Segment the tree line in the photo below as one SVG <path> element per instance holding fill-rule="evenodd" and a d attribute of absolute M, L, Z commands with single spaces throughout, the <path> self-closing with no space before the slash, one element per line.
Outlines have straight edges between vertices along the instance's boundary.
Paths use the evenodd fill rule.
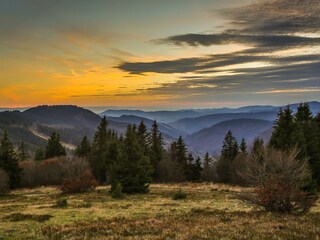
<path fill-rule="evenodd" d="M 239 144 L 230 131 L 225 136 L 220 156 L 210 156 L 208 152 L 203 158 L 196 156 L 188 150 L 181 135 L 177 140 L 171 142 L 166 150 L 162 135 L 155 120 L 149 132 L 143 121 L 138 125 L 128 125 L 124 134 L 119 134 L 108 128 L 108 121 L 104 116 L 96 131 L 92 142 L 85 136 L 74 152 L 76 157 L 86 159 L 90 166 L 92 174 L 100 184 L 110 184 L 113 192 L 120 183 L 123 193 L 143 193 L 148 191 L 149 184 L 153 182 L 214 181 L 228 183 L 244 184 L 248 182 L 243 173 L 249 164 L 249 159 L 260 154 L 262 160 L 264 151 L 269 148 L 287 152 L 294 148 L 298 149 L 297 159 L 306 159 L 311 172 L 311 179 L 304 187 L 308 189 L 315 189 L 320 183 L 320 114 L 313 116 L 308 103 L 301 103 L 295 113 L 288 107 L 279 111 L 274 125 L 270 142 L 265 144 L 262 139 L 257 138 L 254 142 L 250 152 L 244 138 Z M 0 167 L 9 175 L 9 184 L 11 188 L 18 187 L 20 182 L 21 172 L 19 161 L 30 159 L 23 143 L 16 149 L 11 142 L 5 131 L 0 142 Z M 49 158 L 66 155 L 66 150 L 61 143 L 58 133 L 53 133 L 44 148 L 37 149 L 35 153 L 35 160 L 41 161 Z"/>

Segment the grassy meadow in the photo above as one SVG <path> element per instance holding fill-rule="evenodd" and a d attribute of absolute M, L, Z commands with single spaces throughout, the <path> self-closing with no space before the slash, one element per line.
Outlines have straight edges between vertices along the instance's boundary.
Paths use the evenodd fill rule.
<path fill-rule="evenodd" d="M 128 195 L 123 199 L 119 200 L 111 198 L 107 187 L 99 187 L 92 192 L 83 194 L 62 195 L 58 189 L 53 187 L 44 187 L 32 189 L 21 189 L 14 191 L 9 195 L 0 197 L 0 240 L 9 239 L 192 239 L 307 239 L 320 239 L 320 208 L 318 204 L 307 215 L 289 215 L 268 213 L 263 210 L 239 201 L 236 195 L 246 193 L 252 189 L 242 188 L 218 184 L 199 184 L 157 184 L 151 185 L 149 194 L 140 195 Z M 187 199 L 172 200 L 172 194 L 180 189 L 187 194 Z M 67 206 L 56 206 L 57 200 L 67 198 Z"/>

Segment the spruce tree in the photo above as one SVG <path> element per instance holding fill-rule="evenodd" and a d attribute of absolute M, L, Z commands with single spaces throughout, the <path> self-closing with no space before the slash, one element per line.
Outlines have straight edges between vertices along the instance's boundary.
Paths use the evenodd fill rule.
<path fill-rule="evenodd" d="M 0 168 L 2 168 L 9 176 L 9 184 L 10 188 L 14 188 L 19 186 L 20 184 L 21 174 L 21 170 L 18 163 L 18 159 L 15 153 L 13 144 L 11 142 L 8 136 L 7 131 L 4 131 L 3 135 L 0 141 Z"/>
<path fill-rule="evenodd" d="M 239 146 L 241 153 L 243 153 L 245 155 L 249 154 L 247 152 L 247 147 L 246 142 L 244 138 L 243 137 L 240 144 L 240 148 Z"/>
<path fill-rule="evenodd" d="M 198 156 L 196 159 L 194 166 L 194 181 L 200 181 L 201 177 L 201 176 L 203 169 L 201 162 L 201 158 Z"/>
<path fill-rule="evenodd" d="M 145 155 L 147 155 L 149 154 L 148 137 L 149 135 L 147 131 L 147 128 L 143 121 L 142 120 L 138 127 L 137 131 L 137 135 L 139 144 L 143 150 Z"/>
<path fill-rule="evenodd" d="M 188 153 L 186 161 L 185 172 L 185 176 L 187 181 L 194 181 L 194 159 L 192 155 L 192 153 Z"/>
<path fill-rule="evenodd" d="M 262 154 L 264 150 L 264 142 L 262 138 L 257 137 L 257 138 L 254 139 L 252 150 L 251 152 L 254 154 Z"/>
<path fill-rule="evenodd" d="M 108 169 L 107 160 L 108 144 L 111 137 L 111 132 L 107 129 L 108 123 L 106 117 L 103 117 L 98 127 L 94 137 L 91 149 L 90 159 L 90 163 L 93 174 L 97 180 L 101 183 L 102 183 L 106 182 L 107 178 L 107 173 Z"/>
<path fill-rule="evenodd" d="M 283 110 L 281 108 L 278 114 L 277 119 L 273 128 L 272 137 L 271 135 L 270 141 L 269 143 L 271 147 L 273 147 L 277 149 L 288 150 L 294 147 L 295 145 L 296 130 L 296 126 L 294 122 L 294 117 L 292 111 L 289 106 Z"/>
<path fill-rule="evenodd" d="M 202 179 L 205 181 L 211 181 L 213 179 L 212 168 L 211 164 L 212 160 L 210 157 L 209 153 L 207 151 L 203 160 L 203 166 Z"/>
<path fill-rule="evenodd" d="M 308 104 L 309 103 L 301 103 L 297 109 L 297 111 L 294 116 L 295 123 L 296 125 L 296 129 L 295 142 L 299 149 L 299 156 L 298 156 L 300 159 L 305 158 L 310 158 L 313 153 L 311 153 L 313 150 L 313 139 L 315 138 L 316 134 L 316 133 L 313 129 L 313 118 L 312 113 Z"/>
<path fill-rule="evenodd" d="M 66 150 L 63 146 L 60 141 L 60 135 L 55 132 L 53 132 L 50 138 L 47 143 L 45 155 L 46 157 L 46 159 L 54 157 L 57 157 L 66 155 Z"/>
<path fill-rule="evenodd" d="M 116 188 L 116 184 L 121 183 L 124 193 L 144 193 L 149 191 L 149 185 L 151 181 L 152 167 L 150 163 L 149 157 L 144 154 L 143 150 L 139 144 L 137 134 L 135 129 L 133 125 L 128 125 L 124 141 L 122 145 L 122 151 L 120 151 L 117 161 L 113 169 L 112 177 L 111 181 L 112 183 L 112 187 L 111 191 L 114 191 Z"/>
<path fill-rule="evenodd" d="M 219 177 L 221 181 L 226 183 L 230 181 L 231 174 L 230 167 L 232 162 L 235 158 L 239 150 L 239 148 L 237 142 L 233 136 L 231 131 L 228 131 L 223 142 L 222 150 L 221 151 L 221 155 L 218 163 L 217 170 Z"/>
<path fill-rule="evenodd" d="M 314 118 L 308 103 L 301 103 L 296 112 L 295 117 L 296 129 L 297 133 L 296 140 L 296 144 L 300 151 L 298 157 L 301 159 L 306 158 L 309 160 L 309 164 L 312 172 L 313 178 L 320 185 L 320 151 L 318 129 L 316 121 L 316 117 Z"/>
<path fill-rule="evenodd" d="M 176 160 L 184 166 L 186 166 L 187 162 L 187 149 L 183 139 L 182 136 L 179 136 L 178 141 L 176 143 Z"/>
<path fill-rule="evenodd" d="M 27 160 L 29 156 L 26 150 L 26 148 L 24 142 L 21 142 L 18 148 L 18 159 L 19 161 L 23 161 Z"/>
<path fill-rule="evenodd" d="M 86 136 L 84 136 L 82 140 L 78 146 L 77 147 L 75 151 L 75 155 L 79 157 L 89 158 L 91 151 L 91 147 L 90 142 Z"/>
<path fill-rule="evenodd" d="M 45 154 L 45 149 L 41 146 L 39 147 L 35 150 L 34 156 L 34 160 L 36 161 L 40 161 L 46 159 Z"/>
<path fill-rule="evenodd" d="M 157 181 L 159 178 L 158 172 L 159 172 L 158 166 L 160 161 L 163 159 L 164 150 L 163 145 L 163 141 L 162 136 L 158 128 L 158 126 L 156 120 L 153 123 L 151 130 L 151 134 L 149 136 L 149 153 L 150 161 L 152 165 L 154 170 L 153 173 L 153 180 Z"/>

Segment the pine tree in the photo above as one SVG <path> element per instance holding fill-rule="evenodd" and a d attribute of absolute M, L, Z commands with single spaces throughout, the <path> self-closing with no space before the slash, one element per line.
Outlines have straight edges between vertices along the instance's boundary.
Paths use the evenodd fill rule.
<path fill-rule="evenodd" d="M 248 154 L 247 149 L 247 147 L 246 142 L 244 138 L 243 137 L 240 144 L 240 148 L 239 146 L 241 152 L 245 155 L 247 155 Z"/>
<path fill-rule="evenodd" d="M 19 186 L 20 184 L 21 174 L 21 170 L 18 163 L 18 159 L 15 153 L 13 144 L 11 142 L 8 136 L 7 131 L 4 131 L 3 135 L 0 141 L 0 168 L 2 168 L 9 176 L 9 184 L 10 188 L 14 188 Z"/>
<path fill-rule="evenodd" d="M 124 193 L 144 193 L 148 191 L 149 185 L 151 181 L 152 167 L 149 160 L 148 156 L 144 155 L 143 150 L 139 144 L 137 135 L 136 131 L 132 125 L 128 125 L 124 141 L 122 145 L 122 151 L 120 151 L 119 156 L 115 165 L 113 169 L 112 178 L 112 187 L 111 191 L 114 191 L 116 187 L 116 184 L 121 183 Z"/>
<path fill-rule="evenodd" d="M 77 147 L 75 151 L 75 155 L 79 157 L 82 157 L 89 158 L 91 151 L 91 147 L 90 142 L 86 136 L 84 137 L 83 138 L 81 142 Z"/>
<path fill-rule="evenodd" d="M 207 151 L 203 160 L 203 167 L 202 178 L 204 181 L 208 181 L 208 182 L 213 180 L 214 176 L 213 177 L 212 164 L 212 160 L 208 152 Z"/>
<path fill-rule="evenodd" d="M 143 150 L 145 155 L 147 155 L 149 154 L 148 139 L 149 135 L 147 131 L 147 128 L 143 121 L 142 120 L 138 127 L 137 132 L 138 140 L 139 144 Z"/>
<path fill-rule="evenodd" d="M 26 150 L 26 148 L 24 142 L 21 142 L 18 148 L 18 159 L 19 161 L 23 161 L 27 160 L 29 156 Z"/>
<path fill-rule="evenodd" d="M 198 156 L 196 159 L 194 166 L 194 181 L 200 181 L 201 177 L 201 176 L 203 169 L 201 162 L 201 158 Z"/>
<path fill-rule="evenodd" d="M 158 167 L 159 163 L 163 158 L 164 150 L 163 145 L 163 141 L 162 136 L 158 128 L 157 122 L 155 121 L 154 121 L 151 129 L 151 133 L 149 136 L 149 153 L 150 161 L 152 165 L 154 170 L 153 173 L 153 180 L 157 181 L 159 178 L 159 173 L 158 175 L 159 170 Z"/>
<path fill-rule="evenodd" d="M 314 118 L 308 103 L 301 103 L 296 112 L 295 117 L 296 129 L 297 133 L 296 140 L 296 144 L 300 151 L 298 157 L 301 159 L 306 158 L 309 160 L 309 164 L 312 172 L 313 178 L 316 181 L 320 184 L 320 151 L 318 129 L 316 121 L 316 117 Z"/>
<path fill-rule="evenodd" d="M 40 161 L 46 159 L 45 154 L 45 149 L 41 146 L 39 147 L 35 150 L 34 156 L 34 160 L 36 161 Z"/>
<path fill-rule="evenodd" d="M 95 134 L 91 149 L 90 159 L 90 163 L 93 174 L 97 180 L 101 183 L 102 183 L 106 182 L 107 178 L 107 171 L 109 171 L 111 167 L 107 165 L 107 160 L 108 144 L 111 137 L 111 132 L 107 129 L 108 123 L 108 122 L 105 116 L 101 121 L 99 125 Z"/>
<path fill-rule="evenodd" d="M 289 106 L 283 110 L 281 108 L 278 114 L 277 119 L 273 128 L 272 137 L 271 135 L 270 141 L 269 143 L 271 147 L 273 147 L 277 149 L 288 150 L 294 147 L 295 145 L 296 130 L 296 126 L 294 122 L 294 117 L 292 111 Z"/>
<path fill-rule="evenodd" d="M 312 155 L 311 151 L 313 151 L 313 146 L 312 146 L 316 133 L 313 129 L 313 118 L 312 113 L 308 104 L 309 103 L 301 103 L 297 109 L 297 111 L 294 117 L 295 122 L 296 126 L 295 135 L 295 142 L 299 149 L 299 154 L 298 158 L 302 159 L 303 158 L 307 158 L 312 157 L 309 155 Z"/>
<path fill-rule="evenodd" d="M 54 157 L 57 157 L 66 155 L 66 151 L 62 144 L 61 145 L 60 139 L 60 135 L 55 132 L 53 132 L 50 138 L 47 143 L 45 157 L 46 155 L 46 159 Z"/>
<path fill-rule="evenodd" d="M 257 137 L 257 138 L 254 139 L 252 151 L 250 151 L 254 154 L 262 154 L 264 150 L 264 142 L 262 138 Z"/>
<path fill-rule="evenodd" d="M 239 150 L 239 148 L 237 142 L 233 136 L 231 131 L 228 131 L 223 142 L 223 144 L 221 152 L 221 156 L 218 163 L 217 170 L 219 177 L 222 182 L 229 182 L 230 180 L 231 175 L 230 168 L 232 162 L 235 158 Z"/>
<path fill-rule="evenodd" d="M 176 160 L 182 164 L 182 165 L 186 166 L 187 160 L 187 149 L 185 144 L 182 138 L 182 136 L 179 136 L 178 141 L 176 143 L 176 151 L 177 149 L 176 155 L 177 153 L 176 158 Z"/>
<path fill-rule="evenodd" d="M 192 153 L 188 153 L 186 161 L 185 172 L 185 177 L 187 181 L 194 181 L 194 159 L 192 155 Z"/>
<path fill-rule="evenodd" d="M 177 159 L 177 143 L 178 142 L 174 141 L 170 144 L 170 146 L 167 152 L 164 152 L 165 154 L 162 160 L 160 161 L 159 166 L 159 174 L 160 180 L 164 181 L 165 182 L 182 182 L 186 180 L 185 175 L 185 171 L 184 167 Z"/>

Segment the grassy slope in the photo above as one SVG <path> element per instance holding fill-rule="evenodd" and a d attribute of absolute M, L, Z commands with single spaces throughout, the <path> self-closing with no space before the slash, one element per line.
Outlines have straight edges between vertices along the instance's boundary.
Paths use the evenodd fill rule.
<path fill-rule="evenodd" d="M 20 190 L 15 191 L 8 196 L 0 198 L 0 239 L 149 239 L 316 239 L 320 234 L 320 207 L 315 207 L 309 214 L 302 216 L 295 216 L 266 213 L 260 209 L 256 209 L 235 199 L 237 193 L 248 191 L 247 189 L 215 184 L 188 184 L 176 185 L 152 185 L 150 193 L 145 195 L 136 195 L 128 196 L 123 200 L 115 200 L 110 197 L 105 187 L 100 187 L 92 193 L 65 196 L 68 200 L 68 206 L 64 208 L 58 208 L 54 207 L 57 200 L 62 197 L 57 189 L 50 187 Z M 180 188 L 189 194 L 187 199 L 175 201 L 171 199 L 171 194 Z"/>

